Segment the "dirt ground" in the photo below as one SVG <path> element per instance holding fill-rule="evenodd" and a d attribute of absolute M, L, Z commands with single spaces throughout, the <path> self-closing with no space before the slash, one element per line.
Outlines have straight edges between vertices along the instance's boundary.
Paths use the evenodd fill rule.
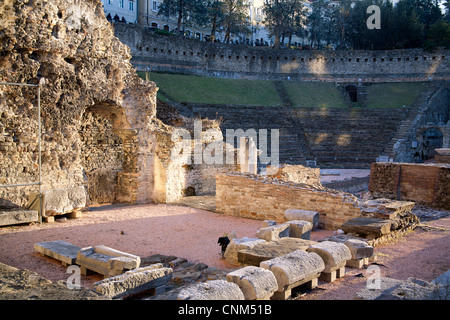
<path fill-rule="evenodd" d="M 193 262 L 200 262 L 219 269 L 234 269 L 221 258 L 220 247 L 217 243 L 218 237 L 233 230 L 238 237 L 255 237 L 256 232 L 262 225 L 262 221 L 246 219 L 224 215 L 192 207 L 161 204 L 147 204 L 145 205 L 115 205 L 92 208 L 79 219 L 70 219 L 49 223 L 4 227 L 0 228 L 0 262 L 17 268 L 30 270 L 51 281 L 67 280 L 70 274 L 66 273 L 66 268 L 51 258 L 43 257 L 34 251 L 33 244 L 40 242 L 58 240 L 63 240 L 81 247 L 96 245 L 105 245 L 126 252 L 145 257 L 155 254 L 172 255 L 185 258 Z M 449 244 L 450 216 L 425 222 L 428 227 L 420 227 L 395 242 L 375 247 L 375 252 L 378 253 L 381 276 L 403 280 L 412 277 L 430 281 L 450 269 Z M 366 271 L 362 269 L 348 269 L 346 276 L 331 283 L 319 282 L 319 287 L 311 292 L 297 298 L 306 300 L 323 299 L 353 299 L 355 293 L 365 285 L 367 278 L 361 277 Z M 81 286 L 89 288 L 95 282 L 102 279 L 99 275 L 82 276 Z M 326 230 L 312 231 L 311 240 L 318 240 L 332 235 L 334 231 Z"/>

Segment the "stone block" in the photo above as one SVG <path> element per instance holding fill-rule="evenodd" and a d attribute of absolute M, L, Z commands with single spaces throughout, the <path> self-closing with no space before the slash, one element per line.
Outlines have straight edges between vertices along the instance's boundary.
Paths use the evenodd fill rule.
<path fill-rule="evenodd" d="M 283 224 L 279 225 L 276 225 L 259 229 L 256 234 L 257 238 L 263 239 L 267 241 L 271 241 L 278 240 L 283 237 L 288 237 L 289 235 L 289 225 L 287 224 Z"/>
<path fill-rule="evenodd" d="M 323 259 L 325 266 L 323 273 L 333 273 L 337 270 L 340 269 L 346 265 L 346 262 L 352 258 L 351 253 L 347 246 L 341 243 L 334 242 L 330 241 L 325 241 L 317 243 L 311 246 L 306 250 L 309 252 L 313 252 L 319 255 Z M 342 269 L 338 272 L 342 275 Z M 339 274 L 336 276 L 339 277 Z"/>
<path fill-rule="evenodd" d="M 272 226 L 276 225 L 276 221 L 272 220 L 264 220 L 263 223 L 262 228 L 263 226 L 263 228 Z"/>
<path fill-rule="evenodd" d="M 238 251 L 238 262 L 243 265 L 248 265 L 259 266 L 261 262 L 267 260 L 284 255 L 288 254 L 297 250 L 301 250 L 305 251 L 312 245 L 318 242 L 303 239 L 286 237 L 278 240 L 269 242 L 265 241 L 261 243 L 255 245 L 250 248 L 242 249 Z"/>
<path fill-rule="evenodd" d="M 42 255 L 50 257 L 55 259 L 61 261 L 63 265 L 70 265 L 75 264 L 78 253 L 81 249 L 81 247 L 76 246 L 68 242 L 60 240 L 55 241 L 43 242 L 34 244 L 34 249 Z"/>
<path fill-rule="evenodd" d="M 105 246 L 99 245 L 100 246 L 82 248 L 77 255 L 76 264 L 80 265 L 82 274 L 86 275 L 89 271 L 93 271 L 103 275 L 106 277 L 116 276 L 125 272 L 139 267 L 140 263 L 140 257 L 138 256 L 116 250 Z"/>
<path fill-rule="evenodd" d="M 285 223 L 289 225 L 289 237 L 305 239 L 306 240 L 310 240 L 311 232 L 313 225 L 312 223 L 304 220 L 292 220 Z"/>
<path fill-rule="evenodd" d="M 4 209 L 0 210 L 0 226 L 4 226 L 20 224 L 26 223 L 37 222 L 39 221 L 38 210 L 30 210 L 18 208 L 13 209 Z"/>
<path fill-rule="evenodd" d="M 349 249 L 351 253 L 352 257 L 352 259 L 359 259 L 368 258 L 374 255 L 374 250 L 373 246 L 371 246 L 366 242 L 362 240 L 353 239 L 349 239 L 344 242 L 344 243 Z"/>
<path fill-rule="evenodd" d="M 177 296 L 177 300 L 244 300 L 245 298 L 243 293 L 237 284 L 233 283 L 223 280 L 211 280 L 213 281 L 208 281 L 191 285 L 181 290 L 180 291 Z"/>
<path fill-rule="evenodd" d="M 229 282 L 235 283 L 239 286 L 243 293 L 246 300 L 268 300 L 273 294 L 277 289 L 278 287 L 277 281 L 274 275 L 271 271 L 258 267 L 252 266 L 248 266 L 231 272 L 226 275 L 226 280 Z"/>
<path fill-rule="evenodd" d="M 225 260 L 226 259 L 227 263 L 229 263 L 233 265 L 238 265 L 240 264 L 238 260 L 238 251 L 244 249 L 249 249 L 258 244 L 267 242 L 265 240 L 256 238 L 252 238 L 244 237 L 245 238 L 235 239 L 231 240 L 226 249 L 224 255 Z"/>
<path fill-rule="evenodd" d="M 123 274 L 107 278 L 93 284 L 93 290 L 110 298 L 120 298 L 144 292 L 155 294 L 159 291 L 172 279 L 173 269 L 164 267 L 163 264 L 154 264 L 149 266 L 127 271 Z"/>
<path fill-rule="evenodd" d="M 342 224 L 341 229 L 346 233 L 356 234 L 368 238 L 378 238 L 391 232 L 391 227 L 394 222 L 393 220 L 372 218 L 358 217 L 359 218 L 354 218 L 347 221 Z"/>
<path fill-rule="evenodd" d="M 319 255 L 313 252 L 311 253 L 301 250 L 297 250 L 288 254 L 272 259 L 261 262 L 260 267 L 270 270 L 276 277 L 278 288 L 273 297 L 273 299 L 281 299 L 285 300 L 291 298 L 291 289 L 303 284 L 309 283 L 311 288 L 317 285 L 317 279 L 325 267 L 324 262 Z"/>
<path fill-rule="evenodd" d="M 85 189 L 82 185 L 74 188 L 62 189 L 55 189 L 44 192 L 45 200 L 44 204 L 45 212 L 47 216 L 55 215 L 59 215 L 68 213 L 83 209 L 87 206 L 87 197 Z"/>
<path fill-rule="evenodd" d="M 284 216 L 285 220 L 289 221 L 292 220 L 301 220 L 308 221 L 312 223 L 314 229 L 318 227 L 319 223 L 319 213 L 315 211 L 306 210 L 294 209 L 289 209 L 284 212 Z"/>

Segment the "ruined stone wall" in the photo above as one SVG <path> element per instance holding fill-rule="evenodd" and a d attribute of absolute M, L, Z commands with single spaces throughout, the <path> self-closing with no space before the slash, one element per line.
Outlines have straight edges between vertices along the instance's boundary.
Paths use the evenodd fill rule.
<path fill-rule="evenodd" d="M 105 17 L 101 0 L 58 0 L 52 1 L 38 0 L 30 1 L 8 0 L 0 3 L 0 82 L 39 84 L 41 88 L 42 146 L 42 190 L 46 195 L 46 201 L 54 195 L 68 194 L 68 190 L 84 190 L 84 195 L 78 191 L 78 197 L 86 197 L 81 203 L 105 203 L 116 202 L 141 203 L 169 201 L 181 196 L 189 181 L 198 179 L 197 173 L 187 180 L 180 179 L 182 173 L 186 174 L 187 169 L 169 157 L 171 150 L 175 145 L 170 138 L 173 127 L 164 123 L 156 117 L 156 96 L 157 88 L 153 82 L 141 80 L 130 63 L 130 49 L 116 38 L 112 27 Z M 37 92 L 36 88 L 0 85 L 0 184 L 18 184 L 38 181 L 38 142 Z M 29 194 L 38 190 L 37 185 L 28 187 L 0 188 L 0 197 L 20 206 L 26 206 Z M 52 208 L 53 212 L 62 213 L 58 209 Z"/>
<path fill-rule="evenodd" d="M 149 65 L 153 71 L 166 71 L 232 78 L 247 77 L 251 78 L 312 79 L 329 80 L 344 79 L 370 81 L 374 79 L 382 79 L 386 82 L 390 79 L 419 78 L 423 80 L 430 76 L 436 79 L 450 77 L 449 50 L 440 50 L 433 52 L 427 52 L 417 49 L 382 51 L 338 51 L 324 50 L 320 51 L 300 50 L 276 50 L 266 47 L 253 47 L 242 45 L 230 45 L 218 43 L 208 43 L 182 37 L 156 35 L 136 25 L 118 23 L 114 25 L 116 36 L 131 48 L 134 64 L 143 70 Z"/>
<path fill-rule="evenodd" d="M 399 163 L 373 163 L 371 167 L 369 190 L 374 198 L 383 197 L 392 199 L 413 201 L 420 204 L 424 204 L 432 207 L 450 209 L 450 165 L 446 164 L 421 164 Z"/>
<path fill-rule="evenodd" d="M 299 209 L 316 211 L 320 213 L 319 225 L 326 229 L 338 229 L 346 220 L 361 216 L 361 210 L 358 206 L 358 200 L 350 194 L 334 190 L 287 182 L 267 177 L 232 173 L 216 175 L 216 211 L 230 215 L 261 220 L 274 220 L 278 222 L 283 222 L 283 216 L 286 209 Z"/>
<path fill-rule="evenodd" d="M 311 168 L 300 165 L 290 165 L 286 164 L 279 167 L 276 173 L 270 174 L 271 177 L 279 179 L 285 181 L 287 181 L 306 184 L 314 186 L 321 186 L 320 177 L 320 168 Z M 268 165 L 267 170 L 268 174 L 272 169 Z"/>

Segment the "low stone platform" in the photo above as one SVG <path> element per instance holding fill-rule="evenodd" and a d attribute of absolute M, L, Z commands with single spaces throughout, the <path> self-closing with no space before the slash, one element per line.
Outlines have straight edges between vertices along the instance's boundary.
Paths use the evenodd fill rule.
<path fill-rule="evenodd" d="M 37 210 L 29 210 L 22 208 L 14 208 L 10 209 L 0 209 L 0 226 L 5 226 L 21 224 L 36 222 L 39 222 L 39 216 Z"/>
<path fill-rule="evenodd" d="M 248 265 L 259 266 L 261 262 L 267 260 L 282 256 L 290 253 L 297 250 L 301 250 L 306 251 L 309 247 L 317 242 L 314 241 L 296 238 L 285 237 L 275 241 L 270 241 L 263 243 L 257 244 L 250 248 L 244 249 L 238 251 L 238 262 L 243 265 Z"/>
<path fill-rule="evenodd" d="M 37 243 L 34 245 L 34 249 L 42 255 L 50 257 L 55 259 L 61 261 L 64 266 L 72 265 L 75 264 L 78 252 L 82 249 L 81 248 L 65 241 L 57 240 L 58 241 L 53 241 Z"/>

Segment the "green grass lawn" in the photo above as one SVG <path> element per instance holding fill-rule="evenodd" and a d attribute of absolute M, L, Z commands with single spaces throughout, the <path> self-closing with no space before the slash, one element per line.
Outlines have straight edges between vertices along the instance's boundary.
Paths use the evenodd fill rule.
<path fill-rule="evenodd" d="M 294 107 L 328 108 L 335 108 L 346 107 L 346 104 L 340 92 L 333 83 L 315 82 L 285 81 L 284 84 L 286 91 Z"/>
<path fill-rule="evenodd" d="M 273 82 L 268 80 L 225 79 L 190 75 L 159 73 L 153 72 L 148 74 L 150 80 L 155 82 L 159 88 L 158 97 L 162 99 L 171 99 L 178 102 L 216 104 L 266 106 L 281 106 L 282 102 Z M 347 107 L 343 93 L 336 87 L 334 83 L 294 81 L 283 81 L 285 90 L 294 108 L 338 108 Z M 405 105 L 411 106 L 426 87 L 426 83 L 412 83 L 393 83 L 371 84 L 366 86 L 367 94 L 367 103 L 365 108 L 399 108 Z M 144 72 L 138 72 L 139 76 L 146 78 Z M 357 102 L 353 107 L 358 107 Z"/>
<path fill-rule="evenodd" d="M 281 105 L 281 100 L 272 82 L 271 81 L 257 80 L 233 79 L 226 79 L 174 74 L 150 73 L 149 76 L 150 80 L 155 82 L 160 89 L 160 95 L 173 99 L 178 102 L 203 103 L 217 104 L 274 106 Z M 142 71 L 137 73 L 145 80 L 145 75 Z"/>
<path fill-rule="evenodd" d="M 376 84 L 367 86 L 367 107 L 374 108 L 396 108 L 401 107 L 404 105 L 411 106 L 421 93 L 422 91 L 426 89 L 426 84 L 418 82 L 410 83 L 407 82 L 403 83 L 392 83 Z"/>

